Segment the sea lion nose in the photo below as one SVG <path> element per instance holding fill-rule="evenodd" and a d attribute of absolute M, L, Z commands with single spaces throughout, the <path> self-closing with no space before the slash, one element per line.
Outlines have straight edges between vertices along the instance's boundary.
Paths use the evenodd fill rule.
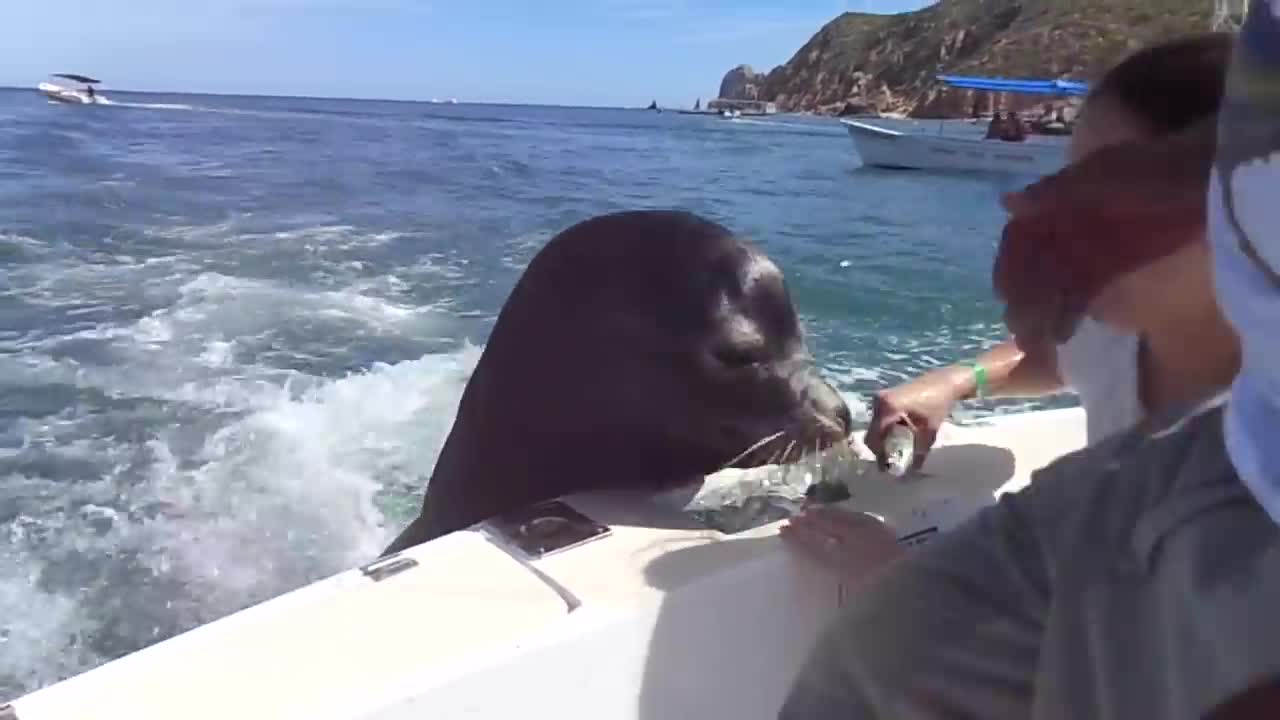
<path fill-rule="evenodd" d="M 847 437 L 853 429 L 853 420 L 851 411 L 838 392 L 833 389 L 831 391 L 835 398 L 836 407 L 835 410 L 835 417 L 841 427 L 842 434 Z"/>
<path fill-rule="evenodd" d="M 853 420 L 851 410 L 837 392 L 836 394 L 839 403 L 837 413 L 837 418 L 841 424 L 844 435 L 848 436 L 853 428 Z"/>
<path fill-rule="evenodd" d="M 809 397 L 814 411 L 823 418 L 838 423 L 842 433 L 845 437 L 852 431 L 853 421 L 851 412 L 841 395 L 815 372 L 810 381 Z"/>

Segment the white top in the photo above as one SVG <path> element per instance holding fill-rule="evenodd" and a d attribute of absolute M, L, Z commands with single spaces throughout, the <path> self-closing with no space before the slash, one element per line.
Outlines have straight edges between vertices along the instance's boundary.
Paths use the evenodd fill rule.
<path fill-rule="evenodd" d="M 1280 124 L 1280 106 L 1274 88 L 1280 65 L 1280 0 L 1252 0 L 1247 19 L 1239 33 L 1238 47 L 1250 49 L 1233 55 L 1228 82 L 1229 92 L 1217 134 L 1219 152 L 1208 195 L 1208 237 L 1214 253 L 1215 286 L 1218 303 L 1241 341 L 1241 368 L 1234 381 L 1224 418 L 1225 445 L 1238 474 L 1275 521 L 1280 522 L 1280 400 L 1280 249 L 1279 212 L 1275 199 L 1280 183 L 1280 151 L 1275 134 Z"/>
<path fill-rule="evenodd" d="M 1280 178 L 1280 162 L 1267 158 L 1237 167 L 1233 175 L 1236 226 L 1230 223 L 1223 201 L 1224 190 L 1221 176 L 1215 172 L 1211 180 L 1209 202 L 1209 227 L 1214 250 L 1215 280 L 1218 302 L 1241 340 L 1241 368 L 1234 381 L 1224 419 L 1225 442 L 1230 457 L 1239 475 L 1271 517 L 1280 523 L 1280 444 L 1274 440 L 1280 435 L 1280 363 L 1276 359 L 1280 349 L 1280 330 L 1276 327 L 1280 312 L 1280 287 L 1262 268 L 1280 267 L 1280 242 L 1274 229 L 1277 218 L 1273 205 L 1262 195 L 1273 193 Z M 1257 255 L 1253 259 L 1240 250 L 1239 232 L 1247 233 Z"/>
<path fill-rule="evenodd" d="M 1138 339 L 1136 335 L 1121 332 L 1085 317 L 1069 341 L 1057 348 L 1059 373 L 1065 383 L 1076 391 L 1086 414 L 1087 444 L 1092 445 L 1111 435 L 1131 427 L 1140 421 L 1144 414 L 1139 395 L 1138 368 Z"/>

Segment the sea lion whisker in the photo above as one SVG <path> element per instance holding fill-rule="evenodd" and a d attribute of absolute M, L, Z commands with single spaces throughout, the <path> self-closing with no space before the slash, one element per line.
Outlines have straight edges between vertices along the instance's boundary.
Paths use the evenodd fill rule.
<path fill-rule="evenodd" d="M 765 458 L 762 464 L 765 466 L 776 464 L 777 461 L 780 455 L 780 451 L 774 450 Z"/>
<path fill-rule="evenodd" d="M 792 436 L 788 436 L 788 441 L 777 454 L 772 464 L 782 465 L 789 464 L 791 453 L 795 446 L 795 441 Z"/>
<path fill-rule="evenodd" d="M 839 434 L 840 439 L 831 443 L 825 448 L 835 461 L 845 461 L 859 457 L 856 449 L 857 442 L 852 433 L 847 429 L 842 427 L 830 418 L 810 409 L 807 416 L 810 420 L 819 426 Z M 814 439 L 814 456 L 819 456 L 825 450 L 822 446 L 822 437 Z"/>
<path fill-rule="evenodd" d="M 720 469 L 722 470 L 730 467 L 750 454 L 771 442 L 783 436 L 786 432 L 782 430 L 767 436 L 754 443 L 736 456 L 724 463 Z"/>
<path fill-rule="evenodd" d="M 771 452 L 767 458 L 762 463 L 763 466 L 768 466 L 785 464 L 791 446 L 790 442 Z"/>
<path fill-rule="evenodd" d="M 816 421 L 820 425 L 829 430 L 839 433 L 843 433 L 844 429 L 840 427 L 840 425 L 832 419 L 828 418 L 817 412 L 810 410 L 809 414 L 812 420 Z"/>

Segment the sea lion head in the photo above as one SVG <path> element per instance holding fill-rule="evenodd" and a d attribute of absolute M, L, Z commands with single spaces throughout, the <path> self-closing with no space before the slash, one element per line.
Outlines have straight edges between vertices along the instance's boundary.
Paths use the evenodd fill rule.
<path fill-rule="evenodd" d="M 392 546 L 405 547 L 522 505 L 585 490 L 611 488 L 665 489 L 722 469 L 798 459 L 802 454 L 843 441 L 851 430 L 851 415 L 841 396 L 816 372 L 781 271 L 762 251 L 720 225 L 685 211 L 630 211 L 591 218 L 559 233 L 533 258 L 504 305 L 460 403 L 459 412 L 428 487 L 415 541 Z"/>

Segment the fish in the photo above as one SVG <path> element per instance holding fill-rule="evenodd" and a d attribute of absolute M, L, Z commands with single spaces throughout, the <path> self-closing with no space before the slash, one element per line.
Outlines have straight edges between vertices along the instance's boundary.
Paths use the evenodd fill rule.
<path fill-rule="evenodd" d="M 894 477 L 903 477 L 911 470 L 915 459 L 915 442 L 914 433 L 910 426 L 905 423 L 900 422 L 891 427 L 887 434 L 884 442 L 885 454 L 884 470 Z"/>

